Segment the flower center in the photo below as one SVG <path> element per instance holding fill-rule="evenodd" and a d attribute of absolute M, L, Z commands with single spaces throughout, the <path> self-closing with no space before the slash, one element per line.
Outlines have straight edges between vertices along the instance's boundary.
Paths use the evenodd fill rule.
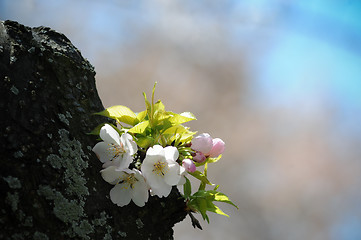
<path fill-rule="evenodd" d="M 160 175 L 164 176 L 164 175 L 167 171 L 168 169 L 166 168 L 167 164 L 164 162 L 158 161 L 158 162 L 154 164 L 154 167 L 153 172 L 157 173 L 156 174 L 156 175 Z"/>
<path fill-rule="evenodd" d="M 113 159 L 118 157 L 118 156 L 123 154 L 127 151 L 124 148 L 124 146 L 121 142 L 120 145 L 112 144 L 110 144 L 111 146 L 108 150 L 113 153 L 111 154 L 114 156 Z"/>
<path fill-rule="evenodd" d="M 133 175 L 135 174 L 128 174 L 127 176 L 123 178 L 119 178 L 120 181 L 116 184 L 123 184 L 123 187 L 124 189 L 133 188 L 133 185 L 139 180 Z"/>

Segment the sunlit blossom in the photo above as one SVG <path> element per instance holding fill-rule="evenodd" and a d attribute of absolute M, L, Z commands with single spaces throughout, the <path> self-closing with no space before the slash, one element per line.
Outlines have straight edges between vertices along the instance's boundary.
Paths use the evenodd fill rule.
<path fill-rule="evenodd" d="M 114 166 L 120 169 L 128 168 L 129 165 L 132 161 L 132 157 L 137 151 L 137 145 L 134 141 L 131 135 L 124 133 L 120 136 L 118 132 L 112 127 L 108 124 L 105 124 L 100 131 L 100 137 L 103 141 L 98 143 L 94 146 L 93 150 L 96 154 L 101 162 L 104 163 L 103 166 L 105 168 L 110 166 Z"/>
<path fill-rule="evenodd" d="M 147 149 L 146 156 L 141 166 L 141 170 L 143 174 L 151 188 L 152 194 L 157 195 L 160 197 L 167 197 L 171 191 L 173 185 L 177 185 L 181 178 L 181 169 L 179 165 L 176 161 L 179 155 L 177 148 L 170 146 L 164 148 L 160 145 L 156 145 Z"/>
<path fill-rule="evenodd" d="M 148 187 L 143 176 L 141 172 L 136 169 L 126 169 L 120 170 L 114 166 L 111 166 L 101 171 L 102 178 L 109 183 L 116 185 L 111 189 L 110 194 L 111 201 L 121 207 L 129 204 L 131 200 L 139 207 L 143 207 L 148 200 Z"/>

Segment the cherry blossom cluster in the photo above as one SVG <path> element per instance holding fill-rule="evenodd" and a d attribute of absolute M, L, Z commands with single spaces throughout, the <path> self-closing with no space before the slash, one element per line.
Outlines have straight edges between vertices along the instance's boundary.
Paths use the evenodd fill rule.
<path fill-rule="evenodd" d="M 206 133 L 201 134 L 193 138 L 190 144 L 192 150 L 193 159 L 185 158 L 180 163 L 179 158 L 179 152 L 177 148 L 173 146 L 169 146 L 163 147 L 157 144 L 148 148 L 145 156 L 140 167 L 134 167 L 130 170 L 130 165 L 136 160 L 135 156 L 138 151 L 138 147 L 132 136 L 127 133 L 119 134 L 110 124 L 105 124 L 100 130 L 99 136 L 103 141 L 99 142 L 94 146 L 93 150 L 103 164 L 101 174 L 104 180 L 111 184 L 115 185 L 110 192 L 111 201 L 121 207 L 129 204 L 131 200 L 138 206 L 142 208 L 148 200 L 149 194 L 161 197 L 166 197 L 170 194 L 172 186 L 184 184 L 186 173 L 195 173 L 196 169 L 195 162 L 201 163 L 205 161 L 207 157 L 217 157 L 222 154 L 225 148 L 225 143 L 219 138 L 212 139 L 210 135 Z"/>
<path fill-rule="evenodd" d="M 213 202 L 223 202 L 235 206 L 226 195 L 218 191 L 219 186 L 212 183 L 207 177 L 208 166 L 219 161 L 225 149 L 225 143 L 219 138 L 212 138 L 209 134 L 205 133 L 195 136 L 196 132 L 192 131 L 182 124 L 196 119 L 191 112 L 185 112 L 178 114 L 167 110 L 161 101 L 154 102 L 154 85 L 151 103 L 143 92 L 146 107 L 144 111 L 136 113 L 127 107 L 120 105 L 110 107 L 96 114 L 115 120 L 118 127 L 110 123 L 100 124 L 90 133 L 98 136 L 103 140 L 96 144 L 92 150 L 98 157 L 102 164 L 101 176 L 105 181 L 115 186 L 110 190 L 110 198 L 113 203 L 122 207 L 132 202 L 140 207 L 145 206 L 150 196 L 167 197 L 174 186 L 184 186 L 182 195 L 186 204 L 186 210 L 191 217 L 193 226 L 199 226 L 191 213 L 200 213 L 204 220 L 210 221 L 206 212 L 210 211 L 222 215 L 228 216 L 217 207 Z M 200 182 L 198 189 L 192 193 L 192 187 L 189 179 L 190 175 Z M 208 191 L 206 187 L 214 187 Z"/>

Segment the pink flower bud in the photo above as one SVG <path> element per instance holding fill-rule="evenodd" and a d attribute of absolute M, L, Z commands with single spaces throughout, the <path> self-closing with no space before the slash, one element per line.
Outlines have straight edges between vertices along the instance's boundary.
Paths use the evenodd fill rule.
<path fill-rule="evenodd" d="M 201 152 L 196 152 L 194 156 L 193 155 L 193 160 L 199 163 L 201 163 L 205 161 L 206 159 L 205 155 Z"/>
<path fill-rule="evenodd" d="M 185 171 L 190 172 L 192 173 L 196 171 L 196 167 L 193 161 L 189 159 L 184 159 L 182 162 L 182 166 L 187 170 Z"/>
<path fill-rule="evenodd" d="M 216 138 L 211 142 L 213 142 L 213 146 L 211 150 L 210 151 L 207 155 L 209 155 L 209 157 L 213 157 L 211 158 L 217 157 L 224 152 L 225 148 L 225 143 L 220 138 Z"/>
<path fill-rule="evenodd" d="M 201 152 L 205 154 L 209 152 L 212 148 L 213 146 L 212 139 L 210 135 L 206 133 L 203 133 L 193 138 L 191 142 L 192 143 L 191 148 L 193 150 Z"/>

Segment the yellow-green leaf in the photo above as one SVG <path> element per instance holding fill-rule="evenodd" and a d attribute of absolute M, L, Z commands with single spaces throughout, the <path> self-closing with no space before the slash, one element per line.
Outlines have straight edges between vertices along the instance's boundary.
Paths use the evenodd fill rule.
<path fill-rule="evenodd" d="M 145 130 L 149 125 L 149 121 L 147 120 L 142 122 L 141 122 L 134 126 L 133 128 L 129 129 L 129 131 L 127 132 L 134 133 L 143 133 Z"/>
<path fill-rule="evenodd" d="M 147 114 L 147 110 L 140 112 L 136 114 L 136 117 L 139 123 L 140 122 L 145 118 Z"/>
<path fill-rule="evenodd" d="M 168 112 L 172 115 L 168 120 L 173 124 L 171 125 L 176 125 L 180 124 L 194 120 L 196 120 L 195 116 L 191 113 L 190 112 L 186 112 L 179 114 Z"/>
<path fill-rule="evenodd" d="M 142 148 L 146 148 L 150 146 L 154 141 L 154 139 L 150 137 L 144 136 L 140 137 L 136 140 L 137 145 Z"/>
<path fill-rule="evenodd" d="M 229 215 L 225 214 L 220 208 L 215 205 L 210 201 L 207 201 L 207 210 L 218 214 L 221 215 L 225 215 L 223 216 L 229 217 Z"/>
<path fill-rule="evenodd" d="M 125 123 L 133 126 L 135 124 L 137 116 L 135 114 L 132 110 L 125 106 L 120 105 L 116 105 L 108 108 L 101 112 L 97 113 L 96 114 L 108 117 L 116 120 L 119 122 Z"/>
<path fill-rule="evenodd" d="M 164 112 L 165 108 L 165 107 L 163 103 L 159 100 L 154 104 L 154 113 L 156 111 L 163 110 Z"/>
<path fill-rule="evenodd" d="M 213 194 L 214 198 L 214 200 L 212 201 L 224 202 L 229 204 L 232 205 L 238 209 L 238 205 L 237 207 L 233 202 L 230 201 L 229 197 L 224 194 L 225 193 L 218 192 L 214 190 L 209 190 L 208 192 Z"/>

